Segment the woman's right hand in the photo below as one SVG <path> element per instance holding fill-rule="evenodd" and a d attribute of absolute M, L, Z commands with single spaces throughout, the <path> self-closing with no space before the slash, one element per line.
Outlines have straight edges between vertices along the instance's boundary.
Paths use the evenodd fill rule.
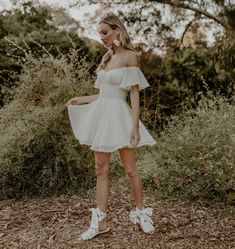
<path fill-rule="evenodd" d="M 80 97 L 75 97 L 71 99 L 64 105 L 66 106 L 70 104 L 71 105 L 80 105 L 82 102 Z"/>

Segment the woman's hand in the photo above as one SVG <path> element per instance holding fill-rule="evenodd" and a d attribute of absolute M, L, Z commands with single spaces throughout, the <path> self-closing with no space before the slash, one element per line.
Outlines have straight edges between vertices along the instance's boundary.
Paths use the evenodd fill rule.
<path fill-rule="evenodd" d="M 70 104 L 74 105 L 78 105 L 86 103 L 90 103 L 96 100 L 99 96 L 99 94 L 95 94 L 97 95 L 85 96 L 75 97 L 71 99 L 67 102 L 65 106 L 69 105 Z"/>
<path fill-rule="evenodd" d="M 133 148 L 137 146 L 139 142 L 140 138 L 139 129 L 139 127 L 133 127 L 131 133 L 130 142 L 131 148 Z"/>
<path fill-rule="evenodd" d="M 65 107 L 66 106 L 70 104 L 73 105 L 80 105 L 82 102 L 80 97 L 75 97 L 71 99 L 66 103 Z"/>

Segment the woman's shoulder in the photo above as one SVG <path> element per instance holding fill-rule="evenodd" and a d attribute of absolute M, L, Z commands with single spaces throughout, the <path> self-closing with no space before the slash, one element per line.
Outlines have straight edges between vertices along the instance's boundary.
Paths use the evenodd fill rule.
<path fill-rule="evenodd" d="M 126 62 L 127 66 L 130 67 L 136 67 L 134 66 L 138 67 L 139 65 L 139 58 L 138 54 L 134 51 L 130 50 L 126 50 L 125 52 Z"/>

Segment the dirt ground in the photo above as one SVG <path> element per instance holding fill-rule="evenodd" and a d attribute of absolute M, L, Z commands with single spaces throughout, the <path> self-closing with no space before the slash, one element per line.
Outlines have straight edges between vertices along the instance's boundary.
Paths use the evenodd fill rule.
<path fill-rule="evenodd" d="M 112 187 L 110 191 L 108 217 L 108 221 L 111 228 L 110 232 L 99 236 L 90 241 L 79 241 L 79 235 L 88 228 L 91 215 L 89 208 L 95 207 L 95 189 L 91 190 L 86 196 L 61 196 L 56 198 L 40 199 L 36 199 L 28 201 L 10 201 L 0 202 L 0 248 L 9 249 L 21 248 L 26 249 L 71 249 L 73 248 L 84 249 L 100 248 L 125 249 L 129 248 L 134 249 L 146 248 L 163 249 L 190 249 L 199 248 L 208 249 L 212 248 L 235 249 L 235 207 L 227 207 L 223 204 L 218 204 L 209 205 L 204 203 L 184 201 L 177 199 L 162 199 L 152 192 L 148 191 L 144 191 L 145 206 L 154 208 L 153 219 L 157 228 L 153 235 L 144 234 L 137 225 L 132 224 L 129 220 L 129 212 L 135 207 L 129 186 L 125 184 L 119 187 Z"/>

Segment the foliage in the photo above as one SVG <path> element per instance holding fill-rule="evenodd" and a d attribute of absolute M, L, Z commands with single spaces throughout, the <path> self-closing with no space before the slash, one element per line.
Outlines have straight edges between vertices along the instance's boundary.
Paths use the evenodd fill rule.
<path fill-rule="evenodd" d="M 176 51 L 170 49 L 164 58 L 157 56 L 151 56 L 151 52 L 143 54 L 142 67 L 147 74 L 146 74 L 151 86 L 145 93 L 148 98 L 145 105 L 147 111 L 143 118 L 153 130 L 162 129 L 167 122 L 170 115 L 180 113 L 185 107 L 190 108 L 194 108 L 197 106 L 201 96 L 200 92 L 206 93 L 208 89 L 214 93 L 218 93 L 229 98 L 234 94 L 235 88 L 234 80 L 235 78 L 235 71 L 234 67 L 235 59 L 235 42 L 234 35 L 228 35 L 223 37 L 219 37 L 217 43 L 212 47 L 208 47 L 200 43 L 196 45 L 196 48 L 186 47 Z M 205 88 L 205 81 L 207 86 Z"/>
<path fill-rule="evenodd" d="M 144 164 L 142 168 L 146 182 L 150 183 L 164 194 L 174 196 L 182 196 L 188 198 L 197 198 L 220 199 L 233 203 L 235 200 L 233 197 L 235 192 L 235 123 L 235 112 L 234 97 L 232 105 L 228 100 L 221 96 L 214 96 L 210 91 L 206 96 L 202 96 L 198 106 L 195 110 L 188 110 L 180 115 L 172 118 L 172 120 L 168 125 L 159 135 L 155 148 L 148 152 L 144 158 L 142 164 Z"/>
<path fill-rule="evenodd" d="M 113 11 L 121 17 L 131 36 L 136 37 L 143 44 L 147 44 L 147 47 L 156 48 L 166 48 L 166 42 L 179 35 L 177 33 L 182 31 L 181 36 L 183 37 L 188 28 L 195 25 L 205 34 L 208 30 L 215 34 L 218 30 L 221 34 L 230 32 L 235 33 L 235 17 L 234 19 L 235 8 L 231 1 L 220 1 L 202 0 L 198 1 L 182 0 L 156 0 L 140 1 L 128 0 L 118 1 L 107 0 L 102 4 L 94 17 L 96 20 L 105 11 L 109 10 Z M 86 5 L 90 5 L 100 3 L 100 1 L 94 0 L 89 0 L 85 3 L 82 1 L 76 1 L 71 5 L 79 7 Z"/>
<path fill-rule="evenodd" d="M 94 163 L 89 149 L 78 144 L 71 131 L 64 103 L 75 95 L 91 95 L 94 78 L 94 70 L 104 52 L 97 44 L 88 39 L 82 39 L 73 33 L 62 32 L 51 24 L 51 13 L 47 8 L 34 6 L 29 3 L 24 10 L 6 14 L 0 17 L 0 78 L 1 88 L 0 131 L 1 139 L 0 164 L 0 198 L 17 198 L 37 196 L 44 196 L 63 193 L 72 193 L 91 187 L 94 183 Z M 168 40 L 167 51 L 163 58 L 151 52 L 143 52 L 140 45 L 139 52 L 143 54 L 141 67 L 151 86 L 141 93 L 141 118 L 146 126 L 155 133 L 161 131 L 156 149 L 147 152 L 143 159 L 143 163 L 149 166 L 144 167 L 145 181 L 150 182 L 165 194 L 196 197 L 222 198 L 232 202 L 234 198 L 234 144 L 231 138 L 234 133 L 234 107 L 233 103 L 235 70 L 234 71 L 235 53 L 234 35 L 227 33 L 222 37 L 217 37 L 214 47 L 209 47 L 203 42 L 197 40 L 193 46 L 179 48 L 175 39 Z M 211 94 L 202 96 L 209 91 L 223 96 L 215 97 Z M 118 170 L 115 174 L 121 174 Z"/>
<path fill-rule="evenodd" d="M 32 53 L 36 56 L 40 57 L 47 51 L 54 56 L 61 54 L 68 54 L 71 48 L 76 49 L 83 48 L 79 50 L 81 56 L 85 57 L 87 61 L 94 61 L 102 51 L 92 50 L 91 46 L 87 40 L 79 37 L 74 33 L 60 30 L 52 24 L 52 10 L 47 6 L 40 5 L 36 6 L 32 3 L 23 4 L 24 9 L 18 9 L 0 16 L 0 81 L 1 85 L 0 102 L 0 106 L 3 106 L 5 95 L 4 89 L 14 87 L 16 78 L 15 75 L 20 73 L 21 67 L 18 63 L 18 59 L 24 57 L 26 53 Z"/>
<path fill-rule="evenodd" d="M 90 149 L 85 146 L 80 146 L 77 140 L 75 140 L 70 127 L 66 107 L 64 106 L 68 99 L 77 95 L 83 95 L 90 94 L 94 78 L 91 71 L 92 65 L 85 62 L 85 59 L 79 57 L 80 51 L 74 51 L 69 54 L 69 58 L 62 55 L 56 58 L 49 56 L 44 56 L 39 59 L 28 54 L 18 81 L 18 86 L 13 92 L 14 99 L 7 102 L 0 112 L 1 149 L 0 154 L 0 198 L 17 198 L 37 196 L 44 196 L 56 194 L 76 192 L 88 187 L 91 187 L 94 182 L 94 167 Z"/>

